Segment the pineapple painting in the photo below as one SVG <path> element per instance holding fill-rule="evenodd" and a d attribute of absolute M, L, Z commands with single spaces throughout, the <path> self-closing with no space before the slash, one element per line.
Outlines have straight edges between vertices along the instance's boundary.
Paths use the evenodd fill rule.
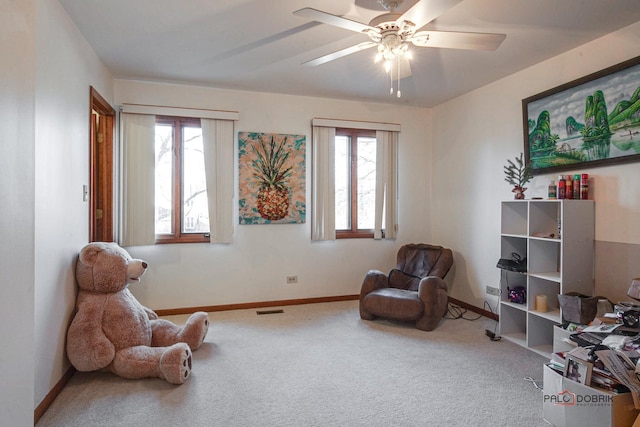
<path fill-rule="evenodd" d="M 257 207 L 258 211 L 263 218 L 270 220 L 281 220 L 287 215 L 289 206 L 289 197 L 290 193 L 286 182 L 288 177 L 290 177 L 292 168 L 287 162 L 289 155 L 284 149 L 284 145 L 286 142 L 286 136 L 282 139 L 280 143 L 276 143 L 275 137 L 271 134 L 269 143 L 265 144 L 264 138 L 259 139 L 259 145 L 252 145 L 251 148 L 257 157 L 252 162 L 252 166 L 254 170 L 253 176 L 259 181 L 260 187 L 257 196 Z"/>
<path fill-rule="evenodd" d="M 239 132 L 239 139 L 239 211 L 241 224 L 282 223 L 302 223 L 305 219 L 305 136 L 248 132 Z"/>

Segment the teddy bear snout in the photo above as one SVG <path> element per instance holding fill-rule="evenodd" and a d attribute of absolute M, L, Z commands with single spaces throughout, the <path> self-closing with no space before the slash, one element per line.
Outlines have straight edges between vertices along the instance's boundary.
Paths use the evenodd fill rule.
<path fill-rule="evenodd" d="M 127 266 L 127 272 L 128 282 L 139 282 L 141 276 L 145 273 L 148 266 L 147 262 L 140 260 L 131 260 Z"/>

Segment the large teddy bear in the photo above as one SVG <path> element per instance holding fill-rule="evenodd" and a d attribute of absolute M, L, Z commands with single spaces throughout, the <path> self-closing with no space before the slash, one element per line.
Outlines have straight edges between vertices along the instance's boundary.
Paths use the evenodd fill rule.
<path fill-rule="evenodd" d="M 128 252 L 115 243 L 96 242 L 88 244 L 81 250 L 76 266 L 76 279 L 80 289 L 77 297 L 76 312 L 67 334 L 67 354 L 73 366 L 80 371 L 97 371 L 105 368 L 122 377 L 132 379 L 151 377 L 160 377 L 173 384 L 182 384 L 190 374 L 192 366 L 192 352 L 200 347 L 207 333 L 209 324 L 207 312 L 194 312 L 183 327 L 157 317 L 156 313 L 140 304 L 127 288 L 130 283 L 138 283 L 148 264 L 140 259 L 132 259 Z"/>

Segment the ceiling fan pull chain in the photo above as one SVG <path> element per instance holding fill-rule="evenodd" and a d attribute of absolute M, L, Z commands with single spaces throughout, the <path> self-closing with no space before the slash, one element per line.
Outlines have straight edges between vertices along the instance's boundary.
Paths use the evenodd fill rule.
<path fill-rule="evenodd" d="M 401 96 L 400 83 L 400 56 L 402 55 L 398 55 L 396 56 L 397 64 L 397 98 L 400 98 Z"/>
<path fill-rule="evenodd" d="M 393 95 L 394 91 L 393 86 L 393 75 L 392 68 L 391 66 L 388 73 L 390 77 L 390 95 Z"/>

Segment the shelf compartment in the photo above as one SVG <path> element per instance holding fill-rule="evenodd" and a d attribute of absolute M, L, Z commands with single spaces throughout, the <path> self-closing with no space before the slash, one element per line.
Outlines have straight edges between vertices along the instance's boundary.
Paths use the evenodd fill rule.
<path fill-rule="evenodd" d="M 517 253 L 521 258 L 525 258 L 527 255 L 527 241 L 526 236 L 518 237 L 511 236 L 507 236 L 503 235 L 501 238 L 501 254 L 500 258 L 512 259 L 512 253 Z"/>
<path fill-rule="evenodd" d="M 500 270 L 500 281 L 501 301 L 508 302 L 508 291 L 518 286 L 523 286 L 526 290 L 527 282 L 527 278 L 526 274 L 511 271 L 507 270 Z"/>
<path fill-rule="evenodd" d="M 529 236 L 534 236 L 539 233 L 548 234 L 553 233 L 555 239 L 559 239 L 559 220 L 561 217 L 561 211 L 562 205 L 557 201 L 531 201 L 529 206 Z"/>
<path fill-rule="evenodd" d="M 521 341 L 523 345 L 526 344 L 527 321 L 526 316 L 525 305 L 522 305 L 522 308 L 516 307 L 517 304 L 502 301 L 500 305 L 500 336 L 507 336 Z"/>
<path fill-rule="evenodd" d="M 557 321 L 536 315 L 532 313 L 528 313 L 527 320 L 527 348 L 536 349 L 540 352 L 551 354 L 553 345 L 553 326 L 558 323 Z"/>
<path fill-rule="evenodd" d="M 502 217 L 501 230 L 501 234 L 526 236 L 528 233 L 528 205 L 526 201 L 511 201 L 509 202 L 503 202 L 501 206 L 501 219 Z"/>
<path fill-rule="evenodd" d="M 558 295 L 560 292 L 560 284 L 555 281 L 551 281 L 538 277 L 529 276 L 527 299 L 528 308 L 530 311 L 537 315 L 560 322 L 560 312 L 558 299 Z M 547 298 L 547 312 L 540 312 L 536 310 L 536 296 L 544 294 Z"/>
<path fill-rule="evenodd" d="M 540 274 L 544 276 L 557 273 L 560 278 L 560 261 L 561 242 L 547 239 L 543 240 L 539 239 L 530 239 L 529 244 L 528 271 L 531 275 Z"/>

